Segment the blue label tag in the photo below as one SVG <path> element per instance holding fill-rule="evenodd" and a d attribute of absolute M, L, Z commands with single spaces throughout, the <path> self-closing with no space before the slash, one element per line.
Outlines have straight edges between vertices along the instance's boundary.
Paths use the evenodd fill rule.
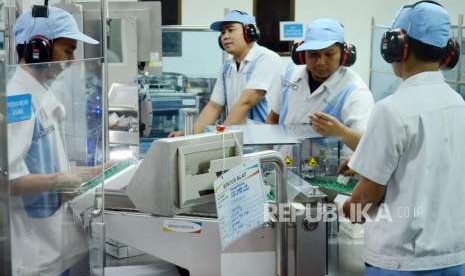
<path fill-rule="evenodd" d="M 290 38 L 299 37 L 299 38 L 303 36 L 303 25 L 301 24 L 288 24 L 284 25 L 284 37 L 286 38 Z"/>
<path fill-rule="evenodd" d="M 7 119 L 8 123 L 13 123 L 28 120 L 31 118 L 32 107 L 31 104 L 31 94 L 20 94 L 22 95 L 8 96 L 7 99 Z"/>
<path fill-rule="evenodd" d="M 304 34 L 304 25 L 301 23 L 290 21 L 283 21 L 285 22 L 280 22 L 280 40 L 282 41 L 303 40 Z"/>

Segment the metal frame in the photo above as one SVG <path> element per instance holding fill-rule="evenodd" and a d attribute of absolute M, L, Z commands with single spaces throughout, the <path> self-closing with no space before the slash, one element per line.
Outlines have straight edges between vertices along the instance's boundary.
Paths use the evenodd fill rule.
<path fill-rule="evenodd" d="M 208 26 L 202 25 L 163 25 L 162 27 L 161 25 L 161 30 L 170 30 L 189 31 L 199 31 L 212 32 L 212 31 Z"/>
<path fill-rule="evenodd" d="M 374 41 L 374 36 L 375 20 L 373 16 L 371 19 L 371 27 L 370 44 L 370 50 L 373 49 Z M 369 64 L 369 74 L 368 87 L 371 87 L 372 79 L 373 58 L 373 54 L 370 55 Z"/>
<path fill-rule="evenodd" d="M 280 153 L 271 151 L 266 151 L 264 152 L 260 152 L 256 154 L 259 158 L 260 163 L 272 163 L 275 167 L 277 171 L 276 196 L 278 206 L 282 204 L 288 204 L 286 174 L 286 166 L 282 157 Z M 279 276 L 284 276 L 288 275 L 288 231 L 287 224 L 283 222 L 277 222 L 276 241 L 276 270 Z M 282 209 L 278 207 L 277 210 L 278 210 L 277 217 L 280 218 L 279 210 Z M 248 156 L 254 156 L 255 154 L 252 154 Z"/>
<path fill-rule="evenodd" d="M 6 57 L 1 57 L 0 63 L 0 141 L 0 275 L 12 276 L 11 255 L 10 213 L 10 189 L 8 173 L 8 141 L 6 117 L 1 114 L 6 114 L 6 81 L 7 75 L 5 63 L 6 62 Z"/>
<path fill-rule="evenodd" d="M 457 28 L 458 30 L 458 39 L 459 43 L 462 43 L 465 30 L 464 21 L 464 15 L 462 14 L 460 14 L 458 20 Z M 465 65 L 465 60 L 459 60 L 457 71 L 457 75 L 456 82 L 458 84 L 465 84 L 465 78 L 463 81 L 461 78 L 461 63 L 464 63 Z M 465 45 L 461 45 L 462 47 Z M 462 51 L 464 51 L 463 48 Z"/>
<path fill-rule="evenodd" d="M 12 258 L 11 249 L 10 208 L 10 190 L 8 168 L 8 141 L 6 117 L 3 117 L 1 114 L 7 114 L 6 110 L 6 93 L 7 73 L 6 66 L 17 62 L 17 58 L 14 37 L 12 34 L 12 28 L 16 21 L 16 1 L 4 1 L 5 5 L 0 10 L 5 16 L 5 49 L 4 54 L 0 57 L 0 274 L 7 276 L 13 275 L 11 262 Z"/>
<path fill-rule="evenodd" d="M 98 202 L 95 210 L 92 215 L 90 230 L 90 255 L 89 259 L 90 271 L 91 276 L 105 276 L 105 242 L 106 238 L 105 233 L 105 227 L 103 211 L 105 207 L 105 203 L 103 189 L 99 192 L 95 192 L 95 202 Z M 107 21 L 109 20 L 108 11 L 108 0 L 100 0 L 101 16 L 101 26 L 102 39 L 101 43 L 103 59 L 102 66 L 102 110 L 108 110 L 108 78 L 107 47 Z M 104 161 L 109 160 L 109 149 L 108 118 L 108 113 L 103 111 L 102 137 L 103 143 Z M 104 180 L 102 185 L 104 187 Z"/>

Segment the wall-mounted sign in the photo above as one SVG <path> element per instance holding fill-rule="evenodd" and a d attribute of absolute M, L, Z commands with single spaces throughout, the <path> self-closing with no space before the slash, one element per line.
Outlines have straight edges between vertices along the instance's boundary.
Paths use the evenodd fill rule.
<path fill-rule="evenodd" d="M 304 36 L 304 25 L 301 23 L 290 21 L 282 21 L 284 22 L 280 22 L 280 40 L 282 41 L 286 41 L 303 40 Z"/>

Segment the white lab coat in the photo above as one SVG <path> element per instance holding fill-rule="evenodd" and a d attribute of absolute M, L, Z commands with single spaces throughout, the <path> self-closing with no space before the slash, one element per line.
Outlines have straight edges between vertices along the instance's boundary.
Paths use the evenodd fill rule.
<path fill-rule="evenodd" d="M 248 89 L 261 90 L 266 92 L 265 97 L 255 106 L 260 107 L 258 112 L 263 123 L 266 118 L 270 109 L 269 101 L 279 93 L 280 87 L 280 82 L 279 78 L 281 70 L 281 64 L 279 55 L 264 47 L 254 43 L 245 58 L 240 64 L 239 69 L 237 67 L 235 61 L 231 58 L 227 60 L 217 80 L 210 100 L 222 106 L 226 106 L 228 112 L 230 112 L 233 105 L 240 97 L 244 90 Z"/>
<path fill-rule="evenodd" d="M 350 69 L 342 66 L 336 71 L 312 93 L 310 93 L 308 70 L 305 65 L 295 65 L 291 62 L 287 67 L 282 76 L 282 88 L 279 97 L 275 97 L 272 102 L 272 111 L 280 116 L 279 121 L 280 124 L 302 124 L 311 122 L 309 116 L 317 111 L 324 112 L 333 116 L 347 126 L 355 130 L 364 131 L 372 108 L 374 106 L 374 102 L 371 92 L 360 77 Z M 312 152 L 307 154 L 311 156 L 318 156 L 321 148 L 324 147 L 329 151 L 337 150 L 337 141 L 334 137 L 322 141 L 323 145 L 315 145 Z M 289 158 L 294 160 L 292 149 L 288 146 L 284 146 L 279 149 L 284 158 Z M 344 145 L 341 155 L 345 157 L 353 153 L 350 149 Z M 337 161 L 332 161 L 332 167 L 337 167 Z M 336 171 L 331 171 L 327 173 L 336 173 Z"/>
<path fill-rule="evenodd" d="M 86 254 L 88 247 L 82 228 L 75 224 L 65 204 L 56 205 L 57 194 L 47 193 L 30 198 L 22 196 L 15 196 L 11 197 L 12 261 L 14 275 L 21 276 L 54 276 L 58 275 L 70 267 Z M 8 124 L 9 148 L 8 146 L 10 180 L 32 173 L 39 173 L 43 171 L 46 173 L 63 172 L 69 169 L 68 161 L 60 130 L 59 122 L 63 120 L 65 113 L 64 108 L 49 91 L 20 66 L 18 66 L 8 83 L 7 90 L 7 96 L 31 94 L 32 98 L 32 113 L 29 119 Z M 54 207 L 40 209 L 48 204 L 48 199 Z M 34 200 L 42 203 L 34 207 Z"/>
<path fill-rule="evenodd" d="M 423 72 L 406 79 L 394 94 L 382 100 L 375 105 L 366 130 L 349 164 L 352 169 L 369 179 L 385 186 L 386 190 L 384 199 L 383 216 L 387 209 L 393 221 L 386 219 L 365 224 L 365 262 L 377 267 L 394 270 L 431 270 L 465 264 L 465 201 L 462 197 L 465 193 L 465 186 L 463 182 L 463 162 L 465 158 L 465 103 L 461 97 L 445 83 L 441 72 Z"/>
<path fill-rule="evenodd" d="M 332 115 L 338 119 L 345 125 L 353 129 L 361 131 L 365 129 L 371 110 L 374 105 L 373 97 L 371 92 L 360 77 L 350 69 L 342 66 L 335 72 L 313 92 L 311 94 L 308 82 L 308 72 L 305 65 L 288 66 L 282 77 L 282 89 L 279 97 L 275 97 L 272 103 L 272 111 L 283 117 L 282 111 L 286 108 L 286 112 L 285 118 L 280 118 L 280 122 L 285 124 L 310 123 L 309 115 L 317 111 L 326 112 Z M 283 97 L 287 97 L 286 101 Z"/>

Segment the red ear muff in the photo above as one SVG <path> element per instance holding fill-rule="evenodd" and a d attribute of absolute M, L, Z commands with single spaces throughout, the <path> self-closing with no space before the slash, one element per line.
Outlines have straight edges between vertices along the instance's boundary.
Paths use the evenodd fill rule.
<path fill-rule="evenodd" d="M 295 65 L 302 65 L 306 63 L 305 60 L 305 51 L 296 51 L 299 46 L 304 42 L 302 40 L 301 42 L 297 42 L 292 45 L 291 53 L 291 57 Z"/>
<path fill-rule="evenodd" d="M 386 31 L 383 35 L 381 42 L 380 49 L 381 54 L 384 60 L 389 63 L 405 61 L 408 57 L 409 52 L 409 48 L 408 37 L 404 30 L 398 29 Z"/>
<path fill-rule="evenodd" d="M 356 59 L 356 49 L 355 45 L 348 43 L 344 43 L 341 48 L 341 56 L 340 65 L 348 67 L 353 65 L 355 63 Z"/>
<path fill-rule="evenodd" d="M 445 52 L 444 58 L 441 60 L 440 65 L 441 69 L 446 70 L 450 70 L 454 68 L 457 64 L 459 60 L 460 54 L 460 45 L 458 41 L 454 39 L 449 39 L 446 46 L 444 50 Z"/>
<path fill-rule="evenodd" d="M 26 63 L 40 63 L 49 62 L 52 57 L 52 44 L 45 36 L 37 35 L 32 37 L 26 45 L 25 50 L 24 58 Z"/>

